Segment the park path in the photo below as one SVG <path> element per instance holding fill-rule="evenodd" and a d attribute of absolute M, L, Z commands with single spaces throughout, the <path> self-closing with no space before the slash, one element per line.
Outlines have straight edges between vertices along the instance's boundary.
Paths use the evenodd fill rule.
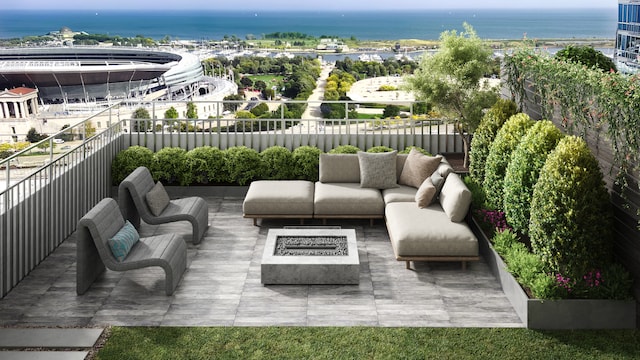
<path fill-rule="evenodd" d="M 322 66 L 321 73 L 319 77 L 316 82 L 316 87 L 312 93 L 309 98 L 307 107 L 302 116 L 302 119 L 322 119 L 320 107 L 323 97 L 328 78 L 335 65 L 332 63 L 327 63 Z"/>

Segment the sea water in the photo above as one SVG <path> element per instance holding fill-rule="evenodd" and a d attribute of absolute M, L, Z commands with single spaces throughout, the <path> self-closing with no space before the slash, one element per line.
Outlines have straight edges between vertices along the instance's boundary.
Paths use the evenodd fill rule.
<path fill-rule="evenodd" d="M 35 35 L 42 35 L 67 27 L 74 31 L 82 31 L 92 34 L 104 34 L 131 37 L 140 35 L 158 40 L 167 36 L 173 40 L 215 40 L 233 36 L 244 39 L 251 35 L 259 39 L 266 34 L 278 32 L 297 32 L 317 37 L 324 36 L 347 38 L 353 37 L 360 40 L 437 39 L 444 30 L 462 31 L 464 22 L 471 24 L 481 38 L 486 39 L 573 39 L 611 39 L 615 37 L 617 10 L 614 5 L 609 9 L 581 9 L 491 10 L 440 10 L 394 11 L 219 11 L 212 10 L 198 11 L 48 11 L 4 10 L 0 12 L 0 38 L 4 39 Z"/>

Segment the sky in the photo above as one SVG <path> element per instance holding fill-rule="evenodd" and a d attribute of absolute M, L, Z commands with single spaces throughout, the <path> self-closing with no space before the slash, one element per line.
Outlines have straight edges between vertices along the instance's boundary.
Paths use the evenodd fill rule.
<path fill-rule="evenodd" d="M 460 8 L 479 9 L 485 9 L 502 8 L 507 9 L 540 8 L 614 8 L 617 4 L 617 0 L 482 0 L 461 0 L 453 1 L 431 0 L 369 0 L 363 1 L 327 0 L 311 1 L 289 0 L 252 0 L 230 1 L 220 0 L 216 1 L 208 0 L 88 0 L 21 0 L 19 1 L 8 1 L 1 6 L 5 9 L 59 9 L 100 10 L 116 9 L 120 10 L 135 9 L 182 9 L 187 10 L 202 9 L 213 10 L 217 9 L 232 10 L 348 10 L 378 10 L 387 9 L 391 10 L 428 9 L 456 9 Z"/>

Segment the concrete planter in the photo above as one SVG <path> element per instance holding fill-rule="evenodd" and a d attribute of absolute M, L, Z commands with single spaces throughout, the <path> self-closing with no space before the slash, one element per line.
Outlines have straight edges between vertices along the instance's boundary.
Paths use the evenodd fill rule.
<path fill-rule="evenodd" d="M 601 300 L 575 299 L 561 300 L 542 300 L 530 298 L 511 274 L 506 270 L 506 266 L 501 257 L 495 252 L 486 236 L 473 217 L 470 226 L 478 238 L 480 251 L 494 275 L 500 282 L 503 290 L 520 318 L 527 328 L 537 329 L 636 329 L 636 301 Z"/>

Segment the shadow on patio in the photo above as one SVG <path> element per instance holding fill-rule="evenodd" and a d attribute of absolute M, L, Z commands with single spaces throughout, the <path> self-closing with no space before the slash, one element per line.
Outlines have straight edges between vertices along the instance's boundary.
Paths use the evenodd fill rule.
<path fill-rule="evenodd" d="M 406 270 L 404 262 L 396 262 L 383 220 L 370 227 L 368 221 L 340 220 L 329 223 L 356 230 L 360 262 L 360 285 L 289 285 L 263 286 L 260 281 L 260 263 L 268 229 L 298 224 L 296 220 L 262 221 L 260 227 L 252 226 L 252 220 L 242 218 L 242 194 L 212 194 L 209 186 L 186 188 L 189 195 L 201 195 L 208 201 L 211 226 L 199 246 L 188 243 L 188 268 L 173 297 L 164 294 L 164 274 L 160 268 L 149 268 L 121 273 L 108 271 L 82 296 L 76 296 L 75 269 L 76 243 L 74 234 L 61 245 L 0 302 L 0 326 L 53 326 L 98 327 L 109 325 L 180 326 L 341 326 L 446 327 L 524 327 L 484 261 L 469 263 L 467 271 L 461 271 L 459 263 L 415 263 L 416 271 Z M 185 222 L 156 226 L 142 224 L 141 237 L 172 231 L 190 237 L 191 225 Z"/>

